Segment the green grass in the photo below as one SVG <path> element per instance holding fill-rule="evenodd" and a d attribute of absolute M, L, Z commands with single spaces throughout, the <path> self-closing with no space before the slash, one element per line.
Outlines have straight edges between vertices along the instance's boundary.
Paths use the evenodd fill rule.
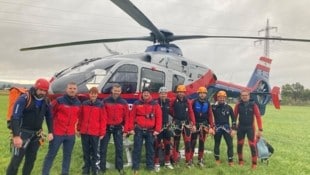
<path fill-rule="evenodd" d="M 222 141 L 221 150 L 221 158 L 223 163 L 218 166 L 215 165 L 213 155 L 211 154 L 206 154 L 205 157 L 206 167 L 202 169 L 195 167 L 190 169 L 184 168 L 184 160 L 181 160 L 180 166 L 174 170 L 168 170 L 163 168 L 159 174 L 176 175 L 174 174 L 183 175 L 193 174 L 198 175 L 212 174 L 215 175 L 245 175 L 249 174 L 258 175 L 290 175 L 294 174 L 299 175 L 303 175 L 310 174 L 310 128 L 310 107 L 301 107 L 283 106 L 281 110 L 275 110 L 272 106 L 268 106 L 266 115 L 263 117 L 264 133 L 265 138 L 270 142 L 275 149 L 275 153 L 270 159 L 269 165 L 259 163 L 258 168 L 254 171 L 250 169 L 250 159 L 249 148 L 247 143 L 244 148 L 245 167 L 236 166 L 230 167 L 226 164 L 226 148 L 224 140 Z M 5 117 L 7 108 L 7 96 L 0 95 L 0 114 L 1 118 L 0 133 L 0 174 L 5 174 L 6 168 L 10 160 L 11 154 L 9 150 L 9 131 L 6 127 L 6 121 Z M 83 165 L 82 158 L 81 143 L 79 138 L 77 138 L 72 159 L 70 171 L 71 175 L 77 175 L 81 174 L 81 168 Z M 34 170 L 32 174 L 37 175 L 41 174 L 42 164 L 45 155 L 47 151 L 47 143 L 40 148 Z M 60 150 L 54 162 L 51 175 L 60 175 L 61 167 L 62 150 Z M 206 143 L 207 150 L 213 150 L 213 138 L 208 136 Z M 111 143 L 108 158 L 109 162 L 114 162 L 114 149 Z M 147 174 L 149 173 L 145 169 L 145 165 L 144 161 L 141 165 L 140 175 Z M 116 170 L 108 170 L 107 174 L 110 175 L 117 174 Z M 127 174 L 132 174 L 131 168 L 126 168 Z M 236 139 L 234 139 L 234 146 L 236 145 Z M 236 146 L 233 150 L 236 151 Z M 235 154 L 235 161 L 236 159 L 236 152 Z M 197 162 L 196 158 L 194 161 Z"/>

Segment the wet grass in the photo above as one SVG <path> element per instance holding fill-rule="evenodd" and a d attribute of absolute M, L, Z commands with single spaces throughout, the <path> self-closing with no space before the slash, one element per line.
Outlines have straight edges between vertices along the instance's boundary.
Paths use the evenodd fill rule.
<path fill-rule="evenodd" d="M 256 170 L 251 170 L 249 148 L 246 143 L 244 150 L 245 166 L 241 167 L 236 165 L 232 167 L 229 167 L 226 162 L 226 147 L 224 141 L 222 141 L 221 150 L 221 159 L 223 163 L 218 166 L 214 163 L 213 153 L 205 154 L 205 159 L 206 167 L 202 168 L 196 166 L 189 169 L 185 167 L 184 160 L 181 160 L 178 167 L 173 170 L 162 168 L 160 173 L 153 173 L 151 174 L 180 175 L 187 175 L 191 174 L 200 175 L 210 174 L 217 175 L 245 175 L 249 174 L 258 175 L 264 174 L 269 175 L 290 175 L 294 174 L 299 175 L 303 175 L 310 174 L 310 151 L 309 147 L 310 143 L 310 107 L 283 106 L 281 110 L 276 110 L 271 106 L 267 106 L 267 114 L 263 117 L 264 133 L 265 138 L 270 142 L 275 149 L 275 154 L 270 158 L 269 165 L 265 163 L 259 163 Z M 0 95 L 0 140 L 0 174 L 5 174 L 6 168 L 10 160 L 11 154 L 9 150 L 9 131 L 6 127 L 7 95 Z M 79 138 L 77 138 L 72 159 L 70 171 L 70 175 L 77 175 L 81 174 L 81 169 L 83 165 L 82 158 L 81 143 Z M 47 143 L 39 149 L 35 167 L 32 174 L 37 175 L 41 174 L 42 164 L 45 155 L 47 151 Z M 60 174 L 61 168 L 62 151 L 60 150 L 54 162 L 51 175 L 56 175 Z M 110 144 L 108 158 L 109 162 L 114 162 L 114 145 Z M 206 150 L 213 151 L 213 137 L 208 137 L 206 143 Z M 140 175 L 148 174 L 151 173 L 145 170 L 145 164 L 144 161 L 141 165 Z M 117 171 L 111 169 L 107 171 L 106 175 L 111 175 L 118 174 Z M 133 174 L 129 166 L 126 170 L 127 174 Z M 236 144 L 236 139 L 234 139 L 234 147 Z M 236 152 L 235 154 L 235 163 L 236 161 Z M 233 151 L 237 151 L 235 147 Z M 194 161 L 197 162 L 196 158 Z"/>

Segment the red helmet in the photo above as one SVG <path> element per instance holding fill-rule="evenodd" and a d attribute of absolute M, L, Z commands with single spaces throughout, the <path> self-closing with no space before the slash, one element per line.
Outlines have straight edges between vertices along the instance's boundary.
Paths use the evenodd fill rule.
<path fill-rule="evenodd" d="M 34 88 L 35 87 L 36 89 L 40 89 L 43 90 L 48 91 L 49 87 L 49 82 L 45 79 L 41 78 L 39 79 L 35 82 Z"/>

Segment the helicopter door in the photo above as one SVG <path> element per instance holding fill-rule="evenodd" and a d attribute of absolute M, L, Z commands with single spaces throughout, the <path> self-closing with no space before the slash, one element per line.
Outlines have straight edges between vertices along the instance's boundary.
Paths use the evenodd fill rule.
<path fill-rule="evenodd" d="M 146 87 L 150 89 L 152 93 L 153 92 L 158 92 L 159 88 L 165 85 L 165 73 L 161 71 L 156 70 L 143 67 L 141 70 L 141 79 L 140 86 L 141 84 L 140 90 L 141 90 Z"/>
<path fill-rule="evenodd" d="M 125 64 L 123 65 L 122 65 L 115 71 L 111 77 L 107 82 L 102 89 L 102 93 L 110 93 L 112 85 L 116 83 L 120 84 L 122 88 L 122 93 L 135 93 L 137 88 L 138 74 L 138 67 L 135 65 L 129 64 Z"/>

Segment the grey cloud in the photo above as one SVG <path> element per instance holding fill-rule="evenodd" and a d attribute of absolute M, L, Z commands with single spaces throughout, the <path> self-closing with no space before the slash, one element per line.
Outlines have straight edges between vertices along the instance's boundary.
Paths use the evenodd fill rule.
<path fill-rule="evenodd" d="M 140 26 L 111 2 L 104 0 L 96 0 L 89 2 L 81 0 L 68 0 L 55 3 L 47 1 L 14 1 L 0 2 L 0 35 L 1 41 L 0 46 L 2 63 L 0 67 L 0 80 L 6 79 L 19 80 L 33 80 L 38 77 L 51 77 L 54 73 L 83 59 L 108 55 L 104 47 L 100 44 L 50 49 L 36 51 L 20 52 L 18 50 L 22 47 L 92 39 L 105 38 L 148 35 L 149 31 Z M 265 27 L 266 19 L 270 18 L 270 25 L 278 27 L 278 33 L 272 31 L 272 35 L 278 35 L 284 37 L 310 38 L 309 11 L 310 1 L 306 0 L 293 1 L 289 0 L 278 1 L 274 0 L 251 1 L 245 0 L 234 1 L 230 0 L 223 0 L 215 1 L 207 0 L 179 1 L 175 0 L 159 1 L 152 0 L 148 1 L 132 0 L 153 22 L 158 28 L 166 28 L 177 34 L 243 35 L 257 35 L 257 31 Z M 254 46 L 253 40 L 241 40 L 209 39 L 176 42 L 183 50 L 185 57 L 196 61 L 203 62 L 207 65 L 217 74 L 219 79 L 245 85 L 260 57 L 263 53 L 263 46 Z M 271 57 L 274 61 L 271 67 L 271 84 L 280 86 L 286 83 L 292 83 L 299 82 L 310 89 L 310 79 L 301 75 L 310 70 L 310 43 L 273 42 L 271 46 Z M 124 53 L 135 53 L 143 51 L 149 43 L 132 41 L 132 42 L 113 43 L 108 44 L 111 48 Z"/>

